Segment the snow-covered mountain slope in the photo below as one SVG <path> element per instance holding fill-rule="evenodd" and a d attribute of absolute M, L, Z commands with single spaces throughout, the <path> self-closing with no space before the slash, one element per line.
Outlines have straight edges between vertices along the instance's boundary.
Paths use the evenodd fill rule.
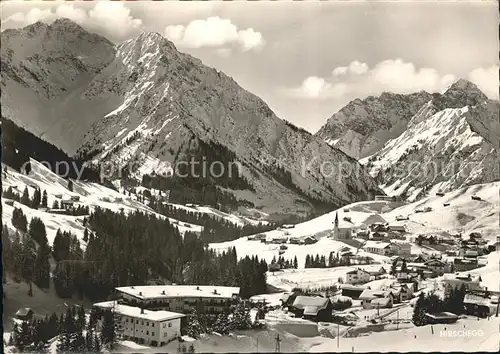
<path fill-rule="evenodd" d="M 226 155 L 241 166 L 239 172 L 252 186 L 246 189 L 233 186 L 224 188 L 243 203 L 248 202 L 265 212 L 304 213 L 313 210 L 317 204 L 338 205 L 366 199 L 380 191 L 374 180 L 351 158 L 308 133 L 278 118 L 261 99 L 241 88 L 234 80 L 223 73 L 203 65 L 200 60 L 177 51 L 174 45 L 157 33 L 144 33 L 115 47 L 103 38 L 91 34 L 67 20 L 58 20 L 49 26 L 37 24 L 22 29 L 2 32 L 2 65 L 11 68 L 2 77 L 2 90 L 10 92 L 1 100 L 9 118 L 72 153 L 79 149 L 80 156 L 93 159 L 100 163 L 113 163 L 116 171 L 124 167 L 130 168 L 132 176 L 139 178 L 144 173 L 168 173 L 175 164 L 189 155 L 209 152 L 217 156 Z M 42 62 L 55 62 L 51 67 L 39 66 L 31 54 L 12 54 L 15 48 L 31 37 L 42 44 L 30 48 Z M 46 89 L 38 82 L 45 82 L 43 77 L 59 71 L 72 73 L 59 79 L 67 85 L 57 91 L 55 83 Z M 338 168 L 327 176 L 320 174 L 320 167 L 326 160 L 330 164 L 349 167 L 359 172 L 343 176 Z M 28 72 L 20 80 L 16 79 L 22 64 L 37 68 L 38 81 L 32 83 Z M 46 112 L 35 116 L 22 111 L 27 102 L 19 100 L 24 96 L 28 97 L 28 106 L 37 112 Z M 86 43 L 94 43 L 101 49 L 88 50 Z M 72 47 L 65 44 L 69 41 L 76 44 Z M 80 71 L 74 71 L 73 63 Z M 56 66 L 62 60 L 64 65 Z"/>
<path fill-rule="evenodd" d="M 500 173 L 498 161 L 500 161 L 500 126 L 498 122 L 499 102 L 487 100 L 475 106 L 465 106 L 461 108 L 448 108 L 435 112 L 436 108 L 432 101 L 427 104 L 411 120 L 406 131 L 398 137 L 387 142 L 381 150 L 369 157 L 360 161 L 370 169 L 370 173 L 382 184 L 382 188 L 390 195 L 400 195 L 411 201 L 416 200 L 429 192 L 434 193 L 439 190 L 449 191 L 476 184 L 500 180 Z"/>
<path fill-rule="evenodd" d="M 100 98 L 96 98 L 90 102 L 82 99 L 81 95 L 93 76 L 113 60 L 115 53 L 114 45 L 103 37 L 90 33 L 82 33 L 81 28 L 67 19 L 60 19 L 49 25 L 39 22 L 21 29 L 8 29 L 1 33 L 1 47 L 0 51 L 1 73 L 0 77 L 2 116 L 8 118 L 18 125 L 70 153 L 74 152 L 81 142 L 83 132 L 87 131 L 95 120 L 113 108 L 114 104 Z"/>
<path fill-rule="evenodd" d="M 446 194 L 442 197 L 433 195 L 413 203 L 396 203 L 384 201 L 360 202 L 349 205 L 316 218 L 296 225 L 290 229 L 278 229 L 264 233 L 268 240 L 279 238 L 303 238 L 309 236 L 314 236 L 319 239 L 318 243 L 307 245 L 286 244 L 288 248 L 283 255 L 287 260 L 297 256 L 299 268 L 304 266 L 306 254 L 316 254 L 328 256 L 331 251 L 337 251 L 343 247 L 348 247 L 356 253 L 356 249 L 344 243 L 329 238 L 332 234 L 335 215 L 338 214 L 340 222 L 353 228 L 357 228 L 369 217 L 374 214 L 378 214 L 391 225 L 404 225 L 409 233 L 408 242 L 418 234 L 451 235 L 461 233 L 465 239 L 472 232 L 480 232 L 486 240 L 492 240 L 500 235 L 499 217 L 500 203 L 499 193 L 500 189 L 500 182 L 493 182 L 463 188 Z M 269 263 L 273 257 L 278 257 L 279 249 L 279 244 L 267 244 L 244 237 L 234 241 L 209 244 L 212 249 L 225 250 L 230 247 L 236 247 L 238 257 L 255 256 L 263 257 Z M 387 257 L 364 252 L 360 250 L 357 255 L 368 256 L 381 262 L 387 261 Z M 416 245 L 412 245 L 412 253 L 435 253 Z M 431 212 L 416 213 L 416 209 L 423 209 L 427 207 L 433 208 Z M 397 221 L 397 216 L 408 216 L 409 220 Z M 478 196 L 482 200 L 473 200 L 471 196 Z M 351 222 L 344 221 L 344 217 L 351 217 Z M 448 207 L 443 205 L 449 203 Z"/>
<path fill-rule="evenodd" d="M 378 97 L 370 96 L 363 100 L 359 99 L 354 100 L 329 118 L 326 123 L 315 135 L 331 145 L 340 149 L 354 158 L 359 159 L 370 155 L 379 150 L 387 141 L 400 135 L 406 128 L 411 117 L 417 113 L 421 106 L 431 99 L 431 94 L 422 91 L 408 95 L 396 94 L 385 92 Z"/>
<path fill-rule="evenodd" d="M 473 231 L 481 233 L 485 239 L 493 240 L 500 235 L 499 215 L 500 207 L 500 182 L 490 182 L 492 183 L 480 184 L 466 187 L 450 192 L 441 197 L 433 194 L 418 201 L 402 206 L 382 215 L 383 217 L 397 225 L 405 224 L 409 232 L 416 234 L 423 233 L 457 234 L 461 232 L 465 238 Z M 394 221 L 398 215 L 409 216 L 409 221 Z M 414 213 L 418 209 L 424 209 L 428 207 L 432 208 L 432 212 L 420 213 Z M 473 200 L 471 196 L 478 196 L 482 200 Z"/>
<path fill-rule="evenodd" d="M 20 173 L 3 164 L 2 171 L 7 167 L 2 179 L 2 187 L 4 191 L 10 187 L 20 195 L 27 186 L 30 195 L 32 196 L 36 188 L 47 192 L 48 206 L 52 205 L 55 200 L 66 200 L 72 197 L 79 197 L 77 204 L 89 207 L 90 211 L 97 207 L 108 209 L 117 212 L 131 213 L 137 211 L 150 214 L 160 218 L 167 218 L 154 211 L 146 205 L 136 200 L 136 195 L 129 196 L 96 183 L 73 180 L 73 191 L 68 190 L 68 182 L 55 174 L 37 161 L 30 159 L 31 170 L 28 175 Z M 80 242 L 85 246 L 83 239 L 84 228 L 82 221 L 84 216 L 76 216 L 56 214 L 39 209 L 35 210 L 15 201 L 13 206 L 6 203 L 6 199 L 2 197 L 2 216 L 5 223 L 14 231 L 11 221 L 14 208 L 21 208 L 29 221 L 33 217 L 41 218 L 47 229 L 47 238 L 51 245 L 58 229 L 69 231 L 76 235 Z M 242 216 L 238 216 L 212 210 L 211 208 L 197 207 L 190 208 L 185 206 L 172 204 L 173 208 L 186 208 L 190 211 L 207 214 L 213 216 L 218 212 L 218 217 L 240 226 L 247 224 L 257 224 L 261 221 Z M 196 232 L 201 232 L 202 226 L 169 218 L 170 222 L 183 234 L 187 231 Z"/>

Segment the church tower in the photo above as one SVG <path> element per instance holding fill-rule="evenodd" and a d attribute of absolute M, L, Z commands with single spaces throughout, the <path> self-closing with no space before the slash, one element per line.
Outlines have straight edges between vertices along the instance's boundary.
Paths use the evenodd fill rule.
<path fill-rule="evenodd" d="M 336 212 L 335 220 L 334 223 L 333 238 L 335 239 L 339 239 L 340 234 L 339 230 L 339 226 L 338 213 Z"/>

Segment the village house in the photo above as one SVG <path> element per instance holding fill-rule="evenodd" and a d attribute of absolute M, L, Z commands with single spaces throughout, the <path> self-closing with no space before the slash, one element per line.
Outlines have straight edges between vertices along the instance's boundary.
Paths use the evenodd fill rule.
<path fill-rule="evenodd" d="M 399 296 L 399 301 L 409 301 L 413 296 L 414 291 L 413 293 L 414 288 L 413 283 L 396 283 L 391 286 L 392 291 L 394 295 L 398 294 Z"/>
<path fill-rule="evenodd" d="M 364 309 L 380 308 L 391 308 L 394 302 L 394 298 L 393 293 L 389 290 L 375 290 L 365 289 L 358 298 L 362 301 L 362 305 Z"/>
<path fill-rule="evenodd" d="M 292 244 L 301 244 L 301 242 L 300 238 L 296 237 L 290 237 L 289 239 L 289 243 Z"/>
<path fill-rule="evenodd" d="M 457 272 L 461 272 L 468 271 L 473 269 L 477 269 L 479 266 L 477 258 L 462 258 L 456 257 L 458 258 L 454 258 L 453 265 L 453 270 Z"/>
<path fill-rule="evenodd" d="M 391 244 L 386 242 L 381 242 L 367 241 L 365 245 L 362 248 L 367 252 L 374 253 L 376 254 L 389 256 L 391 253 Z"/>
<path fill-rule="evenodd" d="M 425 267 L 432 272 L 432 276 L 440 276 L 446 273 L 450 273 L 451 271 L 451 264 L 448 263 L 438 259 L 431 259 L 425 262 L 424 263 Z"/>
<path fill-rule="evenodd" d="M 349 297 L 353 299 L 359 299 L 359 297 L 366 288 L 362 287 L 363 286 L 358 286 L 347 284 L 342 284 L 341 287 L 341 295 L 344 296 Z"/>
<path fill-rule="evenodd" d="M 364 271 L 368 272 L 370 276 L 370 280 L 376 280 L 381 278 L 381 276 L 387 274 L 387 273 L 384 267 L 379 265 L 375 265 L 371 266 L 363 267 Z"/>
<path fill-rule="evenodd" d="M 391 245 L 391 249 L 392 253 L 398 256 L 403 257 L 410 257 L 411 255 L 411 244 L 406 242 L 392 242 Z"/>
<path fill-rule="evenodd" d="M 381 232 L 378 231 L 371 233 L 370 240 L 375 241 L 382 241 L 386 240 L 387 236 L 388 235 L 384 232 Z"/>
<path fill-rule="evenodd" d="M 33 310 L 30 308 L 19 308 L 15 315 L 17 319 L 25 321 L 29 321 L 33 319 L 34 314 Z"/>
<path fill-rule="evenodd" d="M 357 268 L 346 273 L 346 278 L 345 282 L 348 284 L 363 284 L 369 281 L 370 281 L 370 273 L 362 269 Z"/>
<path fill-rule="evenodd" d="M 322 297 L 304 296 L 297 296 L 294 301 L 292 306 L 289 307 L 289 311 L 295 314 L 296 317 L 301 317 L 317 321 L 324 321 L 326 322 L 331 320 L 333 306 L 329 298 Z"/>
<path fill-rule="evenodd" d="M 266 240 L 266 235 L 264 234 L 256 234 L 258 235 L 248 236 L 248 240 L 252 240 L 259 241 Z"/>
<path fill-rule="evenodd" d="M 6 205 L 13 206 L 14 204 L 14 200 L 8 199 L 4 199 L 4 200 L 6 204 Z"/>
<path fill-rule="evenodd" d="M 61 209 L 68 209 L 73 207 L 73 203 L 74 204 L 72 200 L 62 200 L 61 199 L 60 204 Z"/>
<path fill-rule="evenodd" d="M 365 230 L 361 229 L 357 231 L 356 236 L 358 238 L 359 238 L 367 240 L 369 239 L 369 235 L 370 235 L 368 230 Z"/>
<path fill-rule="evenodd" d="M 363 224 L 369 227 L 370 226 L 374 224 L 378 224 L 383 225 L 387 224 L 387 222 L 383 217 L 378 214 L 372 214 L 366 218 L 362 223 Z"/>
<path fill-rule="evenodd" d="M 237 300 L 240 291 L 239 287 L 210 286 L 206 285 L 155 285 L 153 286 L 135 286 L 119 287 L 115 288 L 119 295 L 126 304 L 133 306 L 140 306 L 145 308 L 178 312 L 187 312 L 194 309 L 209 313 L 219 313 L 230 307 L 232 303 Z"/>
<path fill-rule="evenodd" d="M 302 243 L 307 245 L 309 244 L 313 244 L 319 241 L 313 236 L 308 236 L 302 240 Z"/>
<path fill-rule="evenodd" d="M 474 294 L 466 293 L 464 299 L 464 305 L 466 314 L 480 317 L 484 318 L 489 315 L 494 313 L 496 309 L 496 305 L 492 304 L 489 298 L 481 296 Z"/>
<path fill-rule="evenodd" d="M 402 233 L 403 234 L 407 232 L 406 229 L 405 225 L 389 225 L 388 228 L 390 232 L 398 233 Z"/>
<path fill-rule="evenodd" d="M 449 324 L 454 323 L 458 320 L 458 316 L 452 313 L 448 312 L 442 312 L 438 313 L 429 314 L 431 313 L 425 313 L 426 318 L 428 323 L 431 324 Z"/>
<path fill-rule="evenodd" d="M 339 221 L 338 214 L 337 212 L 335 215 L 333 234 L 333 239 L 340 240 L 347 239 L 351 239 L 352 237 L 352 226 L 353 226 L 352 222 L 346 221 L 345 220 Z"/>
<path fill-rule="evenodd" d="M 443 280 L 446 293 L 452 289 L 456 289 L 462 287 L 463 284 L 466 290 L 480 290 L 481 288 L 480 283 L 482 280 L 480 276 L 476 275 L 471 275 L 470 273 L 466 275 L 450 274 L 445 274 Z"/>
<path fill-rule="evenodd" d="M 145 344 L 155 346 L 162 346 L 177 338 L 181 335 L 182 325 L 182 319 L 186 317 L 184 314 L 160 310 L 156 311 L 147 310 L 139 307 L 135 307 L 121 304 L 115 301 L 100 302 L 93 305 L 95 309 L 105 310 L 109 310 L 113 309 L 115 316 L 117 316 L 120 322 L 119 328 L 124 339 L 129 339 L 140 344 Z"/>

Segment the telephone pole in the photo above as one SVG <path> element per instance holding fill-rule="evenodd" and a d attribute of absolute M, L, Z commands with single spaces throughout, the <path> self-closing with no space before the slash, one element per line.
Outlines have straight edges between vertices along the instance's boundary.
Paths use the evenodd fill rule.
<path fill-rule="evenodd" d="M 338 322 L 337 325 L 337 348 L 339 348 L 339 344 L 340 332 L 340 326 Z"/>
<path fill-rule="evenodd" d="M 276 347 L 275 351 L 278 352 L 280 352 L 280 343 L 282 340 L 280 338 L 279 332 L 278 335 L 277 333 L 275 338 L 276 342 Z"/>

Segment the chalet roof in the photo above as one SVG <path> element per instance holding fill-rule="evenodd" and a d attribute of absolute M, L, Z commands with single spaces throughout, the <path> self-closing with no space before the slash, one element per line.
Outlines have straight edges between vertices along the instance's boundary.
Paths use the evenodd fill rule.
<path fill-rule="evenodd" d="M 384 249 L 390 247 L 390 243 L 386 242 L 381 242 L 367 241 L 365 245 L 362 247 L 365 249 L 369 248 Z"/>
<path fill-rule="evenodd" d="M 388 222 L 382 217 L 378 214 L 372 214 L 363 221 L 362 224 L 371 225 L 376 223 L 380 223 L 384 224 Z"/>
<path fill-rule="evenodd" d="M 241 288 L 237 287 L 191 285 L 154 285 L 152 286 L 137 286 L 117 287 L 116 290 L 123 293 L 142 299 L 153 298 L 189 297 L 202 298 L 232 298 L 233 295 L 238 295 Z"/>
<path fill-rule="evenodd" d="M 385 270 L 383 266 L 379 265 L 373 265 L 369 266 L 362 268 L 369 273 L 385 273 Z"/>
<path fill-rule="evenodd" d="M 33 312 L 31 308 L 21 308 L 16 312 L 16 316 L 24 316 L 28 315 L 28 314 L 30 311 Z"/>
<path fill-rule="evenodd" d="M 369 272 L 365 270 L 360 268 L 356 268 L 356 269 L 350 271 L 345 274 L 358 274 L 358 272 L 361 272 L 369 274 Z"/>
<path fill-rule="evenodd" d="M 373 305 L 383 307 L 388 306 L 391 300 L 390 297 L 386 297 L 384 298 L 377 298 L 373 299 L 370 303 Z"/>
<path fill-rule="evenodd" d="M 381 298 L 388 297 L 392 292 L 388 290 L 373 290 L 367 289 L 363 291 L 359 297 L 359 299 L 364 300 L 371 300 L 377 298 Z"/>
<path fill-rule="evenodd" d="M 459 317 L 455 314 L 450 312 L 442 312 L 438 313 L 432 313 L 434 314 L 429 313 L 425 313 L 426 316 L 436 320 L 443 319 L 453 319 L 457 320 L 458 318 Z"/>
<path fill-rule="evenodd" d="M 185 317 L 185 315 L 178 313 L 166 311 L 152 311 L 144 309 L 141 313 L 141 309 L 142 308 L 119 304 L 115 301 L 108 301 L 94 304 L 94 306 L 105 309 L 109 309 L 114 308 L 115 313 L 126 316 L 154 321 L 161 321 Z"/>
<path fill-rule="evenodd" d="M 304 296 L 297 296 L 293 304 L 293 307 L 300 309 L 304 309 L 307 307 L 316 307 L 319 309 L 318 310 L 326 308 L 329 302 L 329 298 L 320 297 Z"/>
<path fill-rule="evenodd" d="M 342 290 L 348 290 L 359 291 L 363 291 L 367 288 L 359 286 L 358 286 L 347 284 L 342 284 L 341 287 Z"/>
<path fill-rule="evenodd" d="M 483 305 L 488 306 L 490 302 L 490 299 L 478 295 L 472 294 L 465 294 L 464 301 L 464 303 L 475 304 L 479 305 Z"/>

